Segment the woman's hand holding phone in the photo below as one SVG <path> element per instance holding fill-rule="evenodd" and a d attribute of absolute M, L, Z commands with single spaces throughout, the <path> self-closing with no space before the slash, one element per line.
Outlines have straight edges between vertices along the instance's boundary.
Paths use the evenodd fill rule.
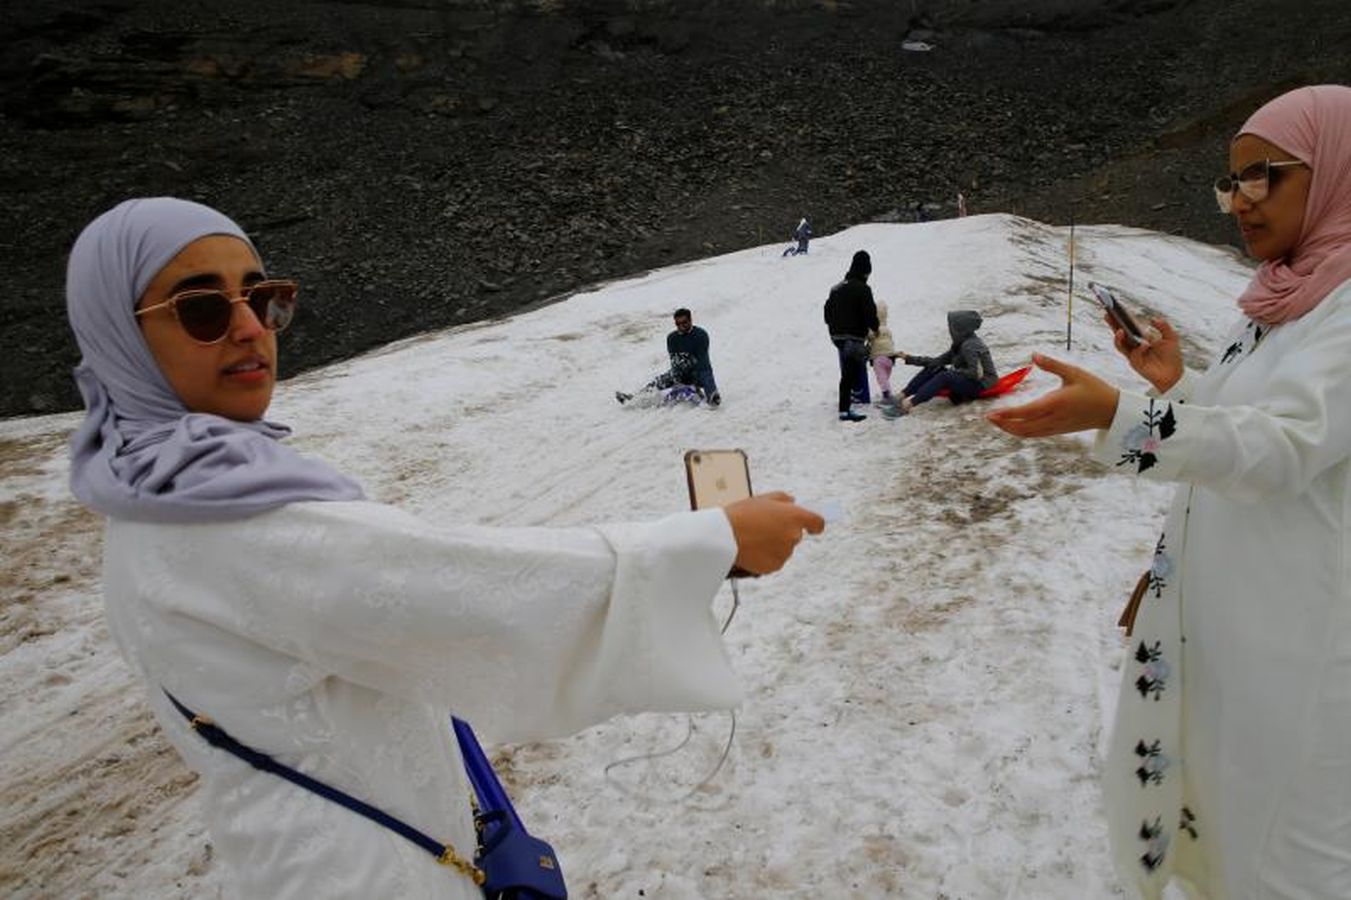
<path fill-rule="evenodd" d="M 806 533 L 819 534 L 824 530 L 825 521 L 816 513 L 796 505 L 792 496 L 784 492 L 777 491 L 758 495 L 729 504 L 723 508 L 731 526 L 737 545 L 736 567 L 758 575 L 773 573 L 782 568 Z"/>
<path fill-rule="evenodd" d="M 1176 332 L 1166 320 L 1159 318 L 1149 320 L 1158 335 L 1147 335 L 1149 341 L 1137 343 L 1132 341 L 1109 313 L 1103 316 L 1105 323 L 1113 330 L 1115 347 L 1127 360 L 1133 369 L 1161 393 L 1165 392 L 1181 379 L 1184 369 L 1179 338 Z"/>

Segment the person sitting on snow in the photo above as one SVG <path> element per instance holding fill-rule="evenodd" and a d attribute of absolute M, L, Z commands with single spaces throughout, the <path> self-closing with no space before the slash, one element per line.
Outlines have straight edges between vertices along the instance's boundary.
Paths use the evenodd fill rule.
<path fill-rule="evenodd" d="M 710 406 L 720 406 L 721 398 L 714 377 L 709 354 L 709 336 L 705 330 L 693 325 L 691 310 L 682 307 L 674 312 L 675 329 L 667 337 L 667 349 L 670 362 L 669 370 L 658 375 L 635 393 L 616 392 L 616 398 L 622 405 L 643 393 L 654 394 L 681 386 L 692 386 Z"/>
<path fill-rule="evenodd" d="M 947 389 L 953 404 L 975 399 L 984 390 L 994 385 L 999 377 L 987 346 L 975 333 L 983 322 L 980 314 L 973 310 L 950 311 L 946 316 L 953 345 L 939 357 L 925 357 L 901 353 L 900 358 L 909 365 L 922 367 L 922 371 L 908 383 L 897 404 L 883 408 L 883 416 L 893 418 L 908 414 L 914 406 L 931 400 L 940 390 Z"/>

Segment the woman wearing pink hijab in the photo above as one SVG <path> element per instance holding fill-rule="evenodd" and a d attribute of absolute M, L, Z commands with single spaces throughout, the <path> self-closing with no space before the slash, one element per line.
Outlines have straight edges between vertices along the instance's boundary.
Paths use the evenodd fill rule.
<path fill-rule="evenodd" d="M 1118 389 L 1081 369 L 1041 356 L 1036 364 L 1062 378 L 1064 385 L 1032 403 L 991 413 L 988 419 L 1011 434 L 1032 438 L 1098 428 L 1095 456 L 1108 465 L 1180 485 L 1156 550 L 1124 667 L 1116 723 L 1104 776 L 1113 854 L 1121 875 L 1152 899 L 1174 878 L 1190 897 L 1212 900 L 1351 898 L 1351 87 L 1323 85 L 1292 91 L 1266 104 L 1246 122 L 1230 145 L 1229 174 L 1214 184 L 1220 208 L 1235 217 L 1249 253 L 1263 261 L 1238 303 L 1242 316 L 1205 374 L 1186 372 L 1175 330 L 1157 319 L 1158 339 L 1130 350 L 1120 330 L 1115 345 L 1153 389 L 1147 394 Z"/>

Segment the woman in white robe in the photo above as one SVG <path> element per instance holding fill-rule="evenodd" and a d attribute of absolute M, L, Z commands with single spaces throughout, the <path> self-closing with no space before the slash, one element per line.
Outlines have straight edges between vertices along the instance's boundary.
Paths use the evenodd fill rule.
<path fill-rule="evenodd" d="M 1176 333 L 1160 319 L 1157 339 L 1132 350 L 1118 328 L 1115 345 L 1155 388 L 1149 395 L 1116 389 L 1079 368 L 1041 357 L 1037 364 L 1063 378 L 1063 386 L 1035 402 L 989 415 L 993 423 L 1015 435 L 1034 437 L 1100 428 L 1094 454 L 1109 466 L 1180 485 L 1159 541 L 1127 657 L 1104 781 L 1114 858 L 1121 875 L 1154 899 L 1173 876 L 1190 897 L 1216 900 L 1327 900 L 1351 897 L 1351 87 L 1325 85 L 1291 91 L 1261 108 L 1230 143 L 1231 176 L 1215 183 L 1221 209 L 1234 214 L 1248 251 L 1263 262 L 1238 303 L 1244 315 L 1223 342 L 1224 350 L 1204 374 L 1185 373 Z"/>
<path fill-rule="evenodd" d="M 186 201 L 158 198 L 125 202 L 90 224 L 73 247 L 67 278 L 68 311 L 83 357 L 76 375 L 89 412 L 72 440 L 72 488 L 81 501 L 108 516 L 103 586 L 111 634 L 144 685 L 160 725 L 201 781 L 199 793 L 204 816 L 233 892 L 248 898 L 378 897 L 468 898 L 482 895 L 471 879 L 388 829 L 208 745 L 169 703 L 165 690 L 242 742 L 388 813 L 470 857 L 476 844 L 468 787 L 449 713 L 468 719 L 490 741 L 565 735 L 624 711 L 728 709 L 741 699 L 709 605 L 732 564 L 762 574 L 781 567 L 805 531 L 820 532 L 824 523 L 780 493 L 717 510 L 679 514 L 655 523 L 575 529 L 434 528 L 394 508 L 365 501 L 356 483 L 278 443 L 288 429 L 264 420 L 277 370 L 276 332 L 290 320 L 294 286 L 267 278 L 255 249 L 237 225 L 216 211 Z"/>

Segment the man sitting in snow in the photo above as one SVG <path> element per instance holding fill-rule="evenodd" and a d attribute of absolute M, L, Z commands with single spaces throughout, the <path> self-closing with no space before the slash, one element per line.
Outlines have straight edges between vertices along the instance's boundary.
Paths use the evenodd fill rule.
<path fill-rule="evenodd" d="M 976 332 L 982 323 L 981 315 L 972 309 L 948 312 L 947 319 L 952 342 L 950 349 L 939 356 L 931 358 L 900 353 L 900 357 L 906 364 L 922 367 L 922 371 L 908 383 L 897 404 L 883 408 L 883 417 L 894 418 L 908 414 L 914 406 L 932 399 L 940 390 L 947 389 L 952 404 L 973 400 L 984 390 L 994 385 L 999 378 L 988 348 Z"/>
<path fill-rule="evenodd" d="M 674 312 L 675 329 L 667 337 L 667 349 L 670 362 L 669 370 L 658 375 L 636 393 L 616 392 L 616 398 L 622 405 L 634 399 L 635 395 L 647 394 L 666 400 L 701 399 L 714 407 L 720 405 L 721 399 L 713 374 L 709 352 L 709 337 L 705 330 L 693 325 L 691 310 L 682 307 Z M 689 391 L 679 391 L 681 387 L 694 388 L 695 396 L 691 397 Z"/>

